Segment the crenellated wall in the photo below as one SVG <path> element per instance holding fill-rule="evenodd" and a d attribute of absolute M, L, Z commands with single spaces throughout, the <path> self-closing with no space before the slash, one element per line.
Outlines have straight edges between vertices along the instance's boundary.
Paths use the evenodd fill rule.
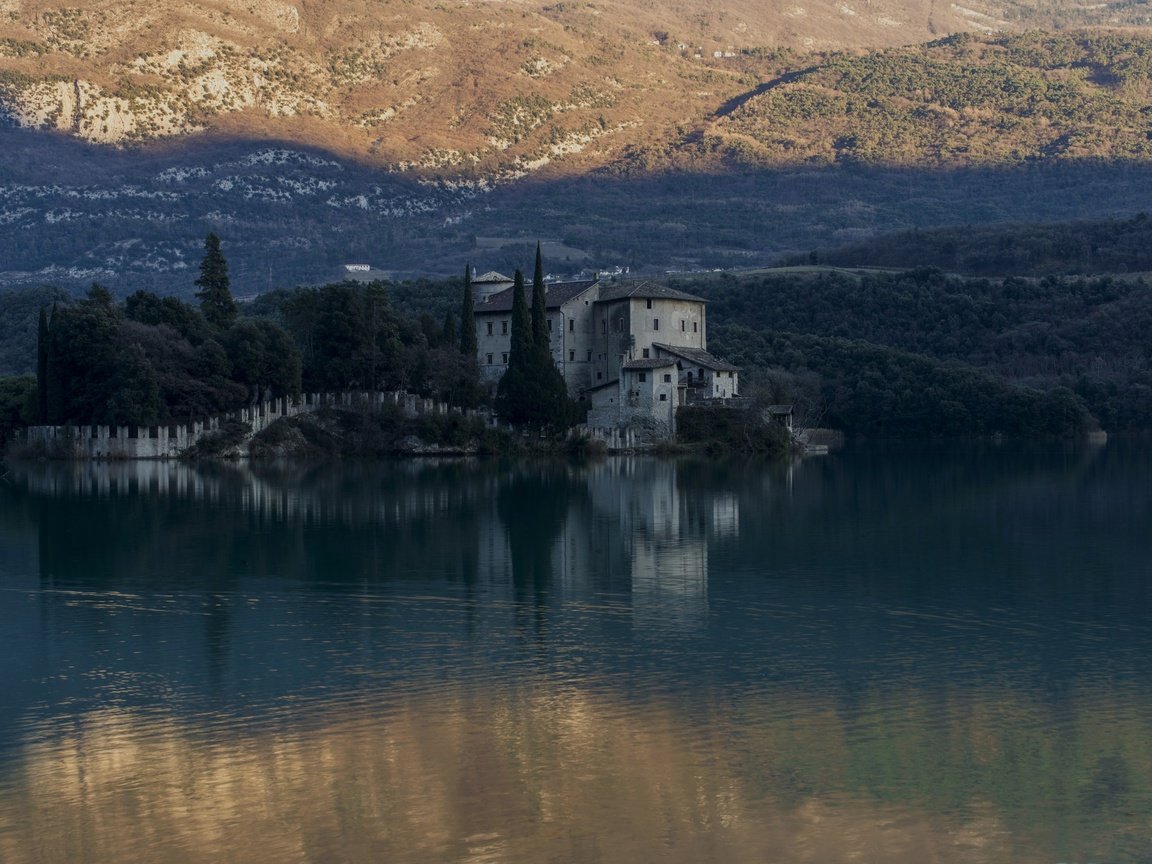
<path fill-rule="evenodd" d="M 245 408 L 193 422 L 142 427 L 94 425 L 34 426 L 24 430 L 24 439 L 29 445 L 43 444 L 58 451 L 71 449 L 72 459 L 159 459 L 178 458 L 207 436 L 219 431 L 228 420 L 247 424 L 254 436 L 279 419 L 316 411 L 328 406 L 375 410 L 387 405 L 398 406 L 406 417 L 455 412 L 460 410 L 439 402 L 402 391 L 374 392 L 308 393 L 297 399 L 280 397 Z M 469 410 L 467 416 L 478 414 Z"/>

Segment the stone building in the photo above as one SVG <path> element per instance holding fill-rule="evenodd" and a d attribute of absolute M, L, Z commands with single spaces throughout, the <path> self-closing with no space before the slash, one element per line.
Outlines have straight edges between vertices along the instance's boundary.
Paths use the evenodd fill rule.
<path fill-rule="evenodd" d="M 648 281 L 621 283 L 610 281 L 590 280 L 546 285 L 546 311 L 553 360 L 562 373 L 572 398 L 590 401 L 589 426 L 646 425 L 660 438 L 674 435 L 675 408 L 689 402 L 739 397 L 739 369 L 707 353 L 706 301 L 699 297 Z M 511 338 L 512 281 L 495 272 L 472 279 L 479 365 L 483 379 L 497 382 L 507 369 Z"/>

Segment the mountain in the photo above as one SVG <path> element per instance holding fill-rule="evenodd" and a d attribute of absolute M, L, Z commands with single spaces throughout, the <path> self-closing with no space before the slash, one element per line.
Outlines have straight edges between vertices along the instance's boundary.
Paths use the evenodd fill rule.
<path fill-rule="evenodd" d="M 95 143 L 126 144 L 193 135 L 284 140 L 395 169 L 516 177 L 560 161 L 570 171 L 614 160 L 630 146 L 677 140 L 681 129 L 692 131 L 720 105 L 762 87 L 783 69 L 806 68 L 811 52 L 896 46 L 962 31 L 1012 29 L 1061 23 L 1149 23 L 1142 3 L 1070 6 L 1056 1 L 967 0 L 965 5 L 924 0 L 720 0 L 706 4 L 676 0 L 561 2 L 476 2 L 456 0 L 364 0 L 213 2 L 117 0 L 1 0 L 0 5 L 0 91 L 7 116 L 23 127 L 57 130 Z M 723 125 L 734 134 L 749 134 L 749 120 L 777 106 L 782 94 L 772 92 Z M 806 77 L 792 88 L 827 87 L 839 66 L 816 78 Z M 908 82 L 878 79 L 880 89 Z"/>
<path fill-rule="evenodd" d="M 197 134 L 284 139 L 390 167 L 517 176 L 561 158 L 579 168 L 584 150 L 608 157 L 623 143 L 666 134 L 678 124 L 701 117 L 717 103 L 742 91 L 761 62 L 742 53 L 749 46 L 794 45 L 812 49 L 927 39 L 932 1 L 858 3 L 823 0 L 768 11 L 752 0 L 707 4 L 672 2 L 400 2 L 182 2 L 6 2 L 0 20 L 0 73 L 10 116 L 22 126 L 54 129 L 94 142 L 123 144 Z M 949 12 L 947 30 L 959 23 Z"/>
<path fill-rule="evenodd" d="M 0 162 L 0 285 L 106 283 L 121 295 L 137 288 L 189 294 L 205 233 L 221 235 L 239 294 L 342 277 L 344 264 L 369 264 L 380 277 L 459 273 L 466 261 L 506 270 L 525 265 L 538 237 L 556 275 L 616 267 L 652 272 L 752 266 L 916 227 L 1126 218 L 1152 209 L 1152 41 L 1138 29 L 944 37 L 956 29 L 1145 24 L 1144 4 L 1070 5 L 1059 2 L 896 3 L 891 0 L 772 3 L 726 0 L 706 6 L 688 2 L 350 2 L 81 2 L 0 1 Z"/>

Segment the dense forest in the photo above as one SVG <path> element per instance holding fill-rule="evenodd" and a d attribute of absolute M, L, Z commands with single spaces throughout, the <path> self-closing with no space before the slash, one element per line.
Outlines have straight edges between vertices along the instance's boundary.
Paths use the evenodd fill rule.
<path fill-rule="evenodd" d="M 742 391 L 757 400 L 796 402 L 803 422 L 829 424 L 857 434 L 996 434 L 1030 436 L 1077 434 L 1098 424 L 1107 431 L 1152 430 L 1152 291 L 1137 277 L 964 278 L 931 267 L 889 272 L 810 267 L 673 279 L 671 285 L 709 300 L 710 350 L 743 366 Z M 11 358 L 1 392 L 6 425 L 42 416 L 57 422 L 151 423 L 210 414 L 250 403 L 258 397 L 305 390 L 406 389 L 468 406 L 490 397 L 481 386 L 457 330 L 463 285 L 459 279 L 336 284 L 272 291 L 236 306 L 236 318 L 210 323 L 198 305 L 139 291 L 119 303 L 97 286 L 84 299 L 68 301 L 50 289 L 8 293 L 0 307 L 0 356 Z M 36 314 L 44 308 L 50 356 L 44 356 L 49 379 L 68 382 L 36 395 Z"/>
<path fill-rule="evenodd" d="M 813 261 L 839 266 L 909 268 L 930 266 L 965 275 L 992 276 L 1019 275 L 1114 274 L 1152 272 L 1152 222 L 1144 212 L 1130 219 L 1055 223 L 1011 224 L 991 226 L 970 225 L 908 230 L 802 255 L 785 256 L 783 265 L 803 265 Z"/>
<path fill-rule="evenodd" d="M 1025 438 L 1082 435 L 1096 424 L 1075 394 L 1063 388 L 1042 391 L 1010 384 L 986 372 L 958 363 L 949 363 L 856 340 L 754 331 L 740 326 L 713 326 L 713 348 L 761 379 L 761 384 L 779 389 L 773 395 L 798 402 L 808 422 L 819 422 L 853 435 L 894 437 L 913 436 L 1000 435 Z"/>
<path fill-rule="evenodd" d="M 737 323 L 754 330 L 848 339 L 982 369 L 1001 380 L 1046 391 L 1062 388 L 1075 392 L 1106 430 L 1152 429 L 1152 348 L 1146 335 L 1152 331 L 1152 292 L 1144 281 L 1112 278 L 968 279 L 948 276 L 938 270 L 926 268 L 897 273 L 856 274 L 836 272 L 765 274 L 740 278 L 727 276 L 676 281 L 675 286 L 709 298 L 712 322 Z M 711 347 L 734 354 L 740 346 L 718 340 Z"/>
<path fill-rule="evenodd" d="M 775 80 L 721 114 L 709 134 L 744 162 L 773 165 L 814 161 L 912 165 L 1017 164 L 1032 160 L 1091 159 L 1147 159 L 1152 152 L 1148 129 L 1149 84 L 1152 80 L 1152 39 L 1127 33 L 1100 31 L 1054 33 L 1036 32 L 986 37 L 958 34 L 926 44 L 857 54 L 846 52 L 800 60 L 808 65 Z"/>

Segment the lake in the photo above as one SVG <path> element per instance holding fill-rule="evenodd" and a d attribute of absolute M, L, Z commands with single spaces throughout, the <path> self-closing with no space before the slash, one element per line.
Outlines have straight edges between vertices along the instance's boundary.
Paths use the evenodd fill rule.
<path fill-rule="evenodd" d="M 362 466 L 51 464 L 14 466 L 0 486 L 0 853 L 3 864 L 398 862 L 1125 862 L 1152 861 L 1152 445 L 853 446 L 829 456 L 779 463 L 614 458 L 586 463 L 434 461 Z"/>

